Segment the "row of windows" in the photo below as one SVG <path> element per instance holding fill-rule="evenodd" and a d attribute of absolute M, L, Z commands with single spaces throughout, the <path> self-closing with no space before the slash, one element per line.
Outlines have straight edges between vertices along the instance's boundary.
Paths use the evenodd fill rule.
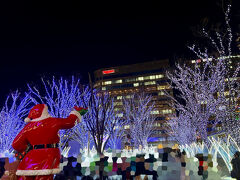
<path fill-rule="evenodd" d="M 135 83 L 131 84 L 124 84 L 116 86 L 110 86 L 108 87 L 104 86 L 103 85 L 102 90 L 108 90 L 117 89 L 126 88 L 137 87 L 141 85 L 140 83 Z M 170 86 L 168 85 L 158 85 L 157 87 L 157 91 L 158 90 L 170 89 Z M 154 85 L 157 83 L 154 81 L 147 81 L 149 82 L 144 82 L 144 84 L 145 86 L 150 85 Z M 160 92 L 160 95 L 164 95 L 164 92 Z M 156 88 L 155 86 L 154 90 Z"/>
<path fill-rule="evenodd" d="M 196 63 L 205 62 L 207 61 L 207 59 L 200 59 L 196 60 L 192 60 L 191 62 L 192 64 Z M 218 59 L 234 58 L 239 58 L 240 56 L 240 55 L 236 55 L 238 56 L 225 56 L 217 58 Z M 209 61 L 210 61 L 214 60 L 212 58 L 208 58 L 208 62 Z M 227 62 L 232 63 L 232 61 L 230 60 Z"/>
<path fill-rule="evenodd" d="M 227 79 L 226 77 L 225 81 L 227 82 L 228 80 L 233 81 L 234 80 L 235 81 L 239 79 L 236 77 L 235 78 L 231 78 Z M 230 66 L 230 68 L 231 68 L 231 67 Z"/>
<path fill-rule="evenodd" d="M 168 85 L 159 85 L 158 87 L 157 85 L 157 90 L 159 90 L 170 89 L 170 86 Z"/>
<path fill-rule="evenodd" d="M 153 103 L 155 100 L 155 106 L 158 107 L 163 107 L 163 105 L 167 105 L 168 107 L 168 104 L 163 104 L 158 102 L 163 101 L 170 101 L 170 99 L 168 98 L 155 98 L 157 99 L 152 99 Z M 124 98 L 128 99 L 132 98 L 133 95 L 124 95 L 126 96 L 121 95 L 119 96 L 115 96 L 115 100 L 122 100 Z M 146 95 L 151 95 L 153 97 L 157 96 L 159 94 L 155 92 L 153 93 L 149 93 Z"/>
<path fill-rule="evenodd" d="M 119 106 L 124 104 L 120 101 L 121 102 L 114 102 L 114 106 Z"/>
<path fill-rule="evenodd" d="M 164 95 L 166 94 L 162 91 L 157 94 L 160 96 Z"/>
<path fill-rule="evenodd" d="M 152 73 L 150 74 L 157 73 L 162 73 L 166 71 L 166 69 L 164 68 L 158 68 L 160 69 L 151 70 L 136 72 L 129 73 L 119 74 L 115 74 L 105 75 L 101 78 L 105 79 L 109 79 L 118 78 L 122 77 L 122 78 L 130 76 L 142 76 L 144 74 L 148 74 Z M 167 64 L 166 67 L 168 66 Z"/>
<path fill-rule="evenodd" d="M 174 111 L 171 109 L 165 109 L 163 110 L 157 110 L 151 111 L 151 114 L 172 114 Z"/>
<path fill-rule="evenodd" d="M 123 82 L 122 79 L 117 79 L 119 80 L 106 81 L 102 82 L 102 85 L 107 85 L 114 84 L 118 84 Z"/>
<path fill-rule="evenodd" d="M 191 62 L 192 64 L 197 63 L 206 62 L 208 60 L 208 61 L 212 61 L 212 58 L 208 58 L 208 59 L 204 59 L 192 60 Z"/>
<path fill-rule="evenodd" d="M 169 126 L 165 123 L 161 123 L 157 122 L 153 125 L 156 127 L 163 127 L 164 128 Z"/>
<path fill-rule="evenodd" d="M 142 76 L 141 76 L 134 78 L 124 79 L 125 82 L 132 82 L 137 81 L 152 80 L 159 79 L 164 77 L 164 75 L 162 74 L 158 74 L 158 75 Z M 123 83 L 123 80 L 122 79 L 118 79 L 116 80 L 111 80 L 102 82 L 102 85 L 107 85 L 114 84 Z"/>

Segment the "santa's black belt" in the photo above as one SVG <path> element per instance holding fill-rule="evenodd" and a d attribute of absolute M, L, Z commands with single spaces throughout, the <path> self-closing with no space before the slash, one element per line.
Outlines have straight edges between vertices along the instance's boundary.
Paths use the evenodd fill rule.
<path fill-rule="evenodd" d="M 39 149 L 52 148 L 58 148 L 59 146 L 59 144 L 57 143 L 53 143 L 55 144 L 46 144 L 32 145 L 33 146 L 29 149 Z"/>

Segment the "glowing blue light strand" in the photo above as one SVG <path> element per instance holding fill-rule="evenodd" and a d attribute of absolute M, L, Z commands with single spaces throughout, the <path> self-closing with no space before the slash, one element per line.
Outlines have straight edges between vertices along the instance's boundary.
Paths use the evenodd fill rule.
<path fill-rule="evenodd" d="M 11 152 L 13 150 L 11 146 L 12 142 L 16 136 L 24 126 L 24 122 L 23 119 L 27 116 L 32 104 L 31 98 L 29 93 L 24 93 L 26 94 L 22 95 L 17 91 L 16 91 L 11 94 L 11 95 L 7 97 L 4 107 L 1 109 L 0 114 L 0 153 L 7 151 Z"/>

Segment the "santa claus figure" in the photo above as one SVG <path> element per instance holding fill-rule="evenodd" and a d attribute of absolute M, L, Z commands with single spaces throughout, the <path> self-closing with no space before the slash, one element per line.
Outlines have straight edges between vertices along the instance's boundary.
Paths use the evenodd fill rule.
<path fill-rule="evenodd" d="M 48 107 L 44 104 L 38 104 L 31 109 L 28 116 L 25 120 L 25 122 L 28 122 L 18 135 L 17 135 L 12 144 L 12 146 L 18 153 L 23 153 L 30 144 L 30 150 L 24 157 L 19 164 L 16 174 L 19 180 L 49 180 L 53 179 L 53 175 L 60 172 L 59 163 L 60 165 L 60 156 L 59 143 L 60 139 L 57 132 L 61 129 L 69 129 L 73 127 L 77 123 L 81 121 L 81 116 L 86 113 L 87 109 L 74 107 L 76 109 L 69 113 L 71 114 L 66 118 L 55 118 L 50 116 L 48 112 Z"/>

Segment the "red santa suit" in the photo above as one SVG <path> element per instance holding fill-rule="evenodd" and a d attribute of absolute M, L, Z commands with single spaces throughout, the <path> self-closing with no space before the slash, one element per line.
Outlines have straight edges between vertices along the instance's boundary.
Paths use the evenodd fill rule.
<path fill-rule="evenodd" d="M 49 145 L 59 143 L 60 139 L 58 133 L 59 129 L 68 129 L 73 128 L 75 124 L 81 120 L 81 116 L 79 112 L 74 110 L 70 114 L 67 118 L 56 118 L 50 117 L 48 113 L 47 106 L 43 104 L 38 104 L 31 109 L 29 116 L 25 119 L 28 121 L 32 119 L 21 131 L 16 137 L 13 142 L 12 145 L 13 148 L 20 153 L 26 150 L 28 144 L 32 144 L 33 149 L 29 151 L 26 155 L 21 161 L 18 167 L 16 174 L 18 176 L 31 176 L 28 178 L 33 178 L 32 176 L 43 176 L 50 175 L 51 177 L 55 174 L 60 172 L 59 163 L 60 165 L 60 152 L 59 148 L 47 148 L 47 144 Z M 44 145 L 44 148 L 34 149 L 34 147 L 38 145 Z M 40 179 L 46 179 L 45 177 Z M 22 179 L 27 179 L 26 177 Z"/>

